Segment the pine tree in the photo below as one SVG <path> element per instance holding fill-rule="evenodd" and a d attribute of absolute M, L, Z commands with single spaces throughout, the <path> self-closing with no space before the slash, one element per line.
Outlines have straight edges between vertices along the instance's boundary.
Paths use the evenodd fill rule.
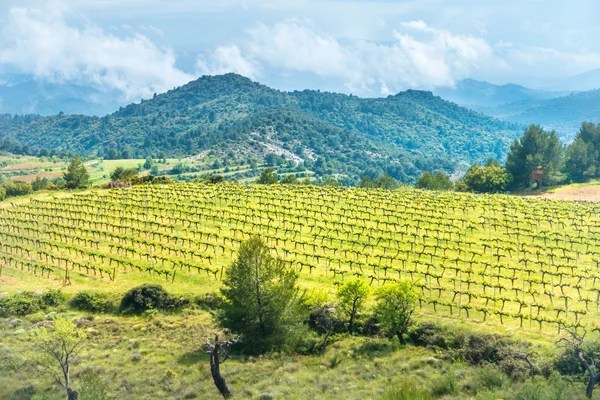
<path fill-rule="evenodd" d="M 67 169 L 67 172 L 63 174 L 63 178 L 65 181 L 65 186 L 69 189 L 73 189 L 87 187 L 89 183 L 89 175 L 81 159 L 76 155 L 71 161 Z"/>

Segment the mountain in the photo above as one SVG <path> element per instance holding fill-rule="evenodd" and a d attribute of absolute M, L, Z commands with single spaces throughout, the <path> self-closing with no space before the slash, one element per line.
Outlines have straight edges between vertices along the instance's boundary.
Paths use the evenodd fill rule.
<path fill-rule="evenodd" d="M 119 95 L 114 91 L 103 92 L 91 87 L 65 83 L 54 83 L 36 80 L 26 75 L 2 75 L 0 81 L 0 113 L 23 114 L 55 115 L 61 112 L 69 114 L 84 114 L 101 116 L 117 110 L 121 104 L 117 100 Z"/>
<path fill-rule="evenodd" d="M 263 158 L 271 152 L 302 163 L 319 175 L 344 175 L 354 183 L 365 173 L 373 175 L 385 172 L 404 182 L 410 182 L 423 171 L 441 169 L 451 172 L 463 170 L 473 161 L 482 161 L 489 157 L 503 158 L 512 139 L 523 131 L 520 125 L 502 122 L 444 100 L 429 92 L 409 90 L 386 98 L 360 98 L 355 96 L 316 91 L 280 92 L 233 73 L 219 76 L 206 76 L 148 100 L 130 105 L 102 118 L 82 115 L 34 116 L 0 116 L 0 139 L 16 141 L 22 145 L 89 154 L 94 153 L 105 158 L 159 156 L 177 157 L 212 153 L 240 160 L 251 156 Z"/>
<path fill-rule="evenodd" d="M 460 105 L 482 111 L 492 107 L 518 102 L 534 100 L 545 100 L 555 98 L 569 93 L 537 90 L 514 84 L 496 85 L 486 82 L 470 79 L 466 79 L 457 82 L 454 87 L 441 87 L 434 90 L 435 94 L 445 99 L 456 103 Z"/>
<path fill-rule="evenodd" d="M 548 100 L 526 101 L 504 105 L 491 109 L 487 109 L 488 113 L 501 119 L 517 123 L 526 124 L 539 124 L 546 128 L 555 130 L 564 138 L 568 140 L 573 139 L 581 126 L 581 122 L 589 122 L 600 123 L 600 90 L 593 90 L 591 91 L 581 92 Z"/>

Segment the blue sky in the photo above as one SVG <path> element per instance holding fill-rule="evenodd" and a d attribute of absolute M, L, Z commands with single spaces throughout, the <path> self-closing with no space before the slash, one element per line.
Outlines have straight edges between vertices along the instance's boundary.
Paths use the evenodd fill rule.
<path fill-rule="evenodd" d="M 286 90 L 310 88 L 373 96 L 385 95 L 409 88 L 428 89 L 451 85 L 459 79 L 472 78 L 499 83 L 515 82 L 533 86 L 550 86 L 561 79 L 600 67 L 600 23 L 600 2 L 593 0 L 424 0 L 417 1 L 365 0 L 214 0 L 0 0 L 0 72 L 23 72 L 46 80 L 80 83 L 121 91 L 128 99 L 137 99 L 178 86 L 203 74 L 237 72 L 269 85 Z"/>

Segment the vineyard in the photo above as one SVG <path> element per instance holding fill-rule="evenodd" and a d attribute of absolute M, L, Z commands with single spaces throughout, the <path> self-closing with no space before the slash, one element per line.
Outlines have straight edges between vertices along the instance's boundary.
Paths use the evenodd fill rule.
<path fill-rule="evenodd" d="M 423 312 L 529 330 L 555 333 L 563 326 L 589 325 L 600 312 L 600 205 L 516 197 L 427 192 L 408 188 L 392 191 L 309 186 L 213 185 L 177 184 L 88 192 L 58 199 L 39 200 L 0 209 L 0 274 L 26 273 L 41 279 L 62 280 L 73 285 L 83 284 L 109 287 L 116 282 L 162 282 L 167 288 L 171 285 L 214 287 L 222 277 L 223 270 L 233 259 L 241 241 L 257 234 L 269 244 L 273 253 L 298 271 L 302 284 L 332 288 L 345 280 L 360 277 L 374 287 L 399 279 L 414 279 L 421 295 L 419 302 Z"/>

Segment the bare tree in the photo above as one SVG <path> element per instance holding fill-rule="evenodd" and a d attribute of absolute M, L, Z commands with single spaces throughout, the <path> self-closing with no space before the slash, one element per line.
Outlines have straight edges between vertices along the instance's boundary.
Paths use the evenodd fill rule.
<path fill-rule="evenodd" d="M 588 382 L 586 388 L 586 397 L 592 399 L 593 390 L 600 379 L 600 373 L 596 365 L 595 354 L 590 354 L 583 349 L 582 347 L 584 343 L 587 332 L 585 330 L 583 334 L 580 334 L 575 330 L 564 328 L 562 329 L 569 334 L 569 337 L 563 337 L 556 342 L 557 344 L 561 343 L 573 348 L 583 368 L 588 374 Z"/>
<path fill-rule="evenodd" d="M 225 399 L 231 398 L 233 395 L 231 390 L 222 376 L 220 370 L 220 365 L 228 359 L 231 353 L 231 346 L 239 341 L 239 337 L 225 341 L 219 340 L 218 334 L 216 334 L 213 342 L 207 339 L 204 345 L 205 352 L 210 355 L 210 364 L 211 374 L 216 387 Z"/>

